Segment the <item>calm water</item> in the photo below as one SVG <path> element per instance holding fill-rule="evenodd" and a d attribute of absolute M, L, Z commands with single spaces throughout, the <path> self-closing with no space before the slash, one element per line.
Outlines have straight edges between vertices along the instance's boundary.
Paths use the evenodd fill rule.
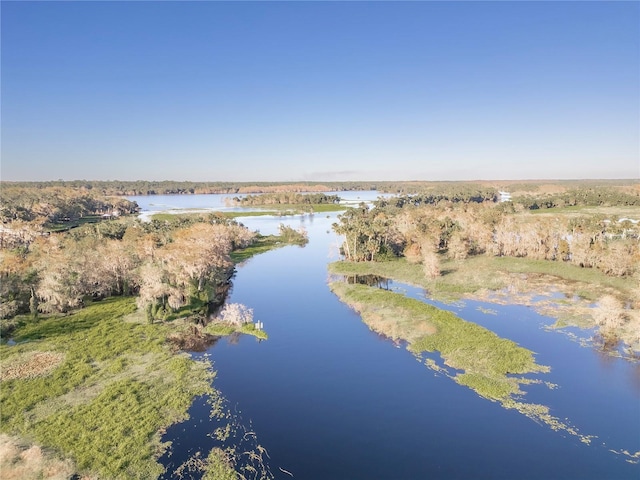
<path fill-rule="evenodd" d="M 126 198 L 137 203 L 141 207 L 142 218 L 146 218 L 150 214 L 161 212 L 178 213 L 186 211 L 196 211 L 209 210 L 235 212 L 252 211 L 257 209 L 253 208 L 232 206 L 227 205 L 228 201 L 235 197 L 243 197 L 246 195 L 230 194 L 199 194 L 197 195 L 145 195 L 127 196 Z M 348 206 L 356 205 L 360 202 L 370 202 L 381 196 L 389 197 L 389 194 L 384 194 L 374 191 L 348 191 L 346 192 L 325 192 L 329 194 L 338 194 L 341 199 L 341 203 Z"/>
<path fill-rule="evenodd" d="M 552 366 L 552 372 L 539 378 L 559 385 L 552 391 L 541 385 L 528 385 L 525 401 L 549 405 L 552 414 L 576 427 L 582 434 L 597 436 L 588 447 L 576 437 L 556 431 L 482 398 L 444 376 L 433 373 L 405 349 L 371 332 L 351 309 L 339 302 L 327 287 L 326 263 L 337 258 L 337 239 L 330 229 L 336 214 L 281 218 L 247 217 L 241 222 L 266 234 L 274 232 L 281 221 L 308 229 L 310 242 L 306 247 L 287 247 L 257 256 L 238 268 L 230 301 L 253 307 L 255 319 L 263 322 L 270 339 L 260 342 L 249 336 L 220 341 L 208 351 L 218 373 L 213 385 L 223 393 L 244 429 L 244 438 L 253 439 L 268 451 L 270 470 L 278 480 L 292 478 L 281 470 L 290 472 L 298 479 L 514 479 L 640 479 L 640 467 L 609 450 L 640 451 L 640 374 L 639 365 L 604 356 L 569 339 L 566 335 L 542 328 L 553 321 L 537 314 L 531 308 L 467 302 L 463 305 L 438 305 L 535 351 L 538 363 Z M 210 435 L 214 427 L 203 399 L 196 400 L 191 410 L 191 419 L 168 430 L 163 440 L 173 440 L 172 452 L 160 460 L 173 469 L 198 450 L 205 454 L 216 443 Z M 392 283 L 410 296 L 426 301 L 421 290 Z M 172 197 L 177 205 L 182 198 L 194 201 L 190 196 Z M 478 308 L 493 309 L 494 313 L 484 313 Z"/>

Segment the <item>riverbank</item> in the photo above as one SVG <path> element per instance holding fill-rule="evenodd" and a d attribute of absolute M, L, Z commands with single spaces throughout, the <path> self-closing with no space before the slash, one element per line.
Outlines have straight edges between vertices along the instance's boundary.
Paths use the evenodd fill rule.
<path fill-rule="evenodd" d="M 640 318 L 638 309 L 625 309 L 625 304 L 640 302 L 640 293 L 634 285 L 634 278 L 610 277 L 597 270 L 578 267 L 557 262 L 508 257 L 495 257 L 482 255 L 460 260 L 440 259 L 441 276 L 434 278 L 427 277 L 421 264 L 412 263 L 403 258 L 381 262 L 336 262 L 329 265 L 330 273 L 345 275 L 358 275 L 371 274 L 411 284 L 425 289 L 432 298 L 448 302 L 466 299 L 526 305 L 532 306 L 540 313 L 556 318 L 556 327 L 575 326 L 585 329 L 597 328 L 599 319 L 605 313 L 609 315 L 624 314 L 625 321 L 616 327 L 616 338 L 625 343 L 629 354 L 640 351 Z M 613 297 L 619 302 L 620 311 L 614 311 L 608 304 L 601 308 L 598 302 L 605 297 Z"/>
<path fill-rule="evenodd" d="M 208 360 L 195 360 L 182 350 L 190 345 L 233 334 L 248 334 L 264 340 L 268 335 L 251 322 L 233 326 L 214 322 L 203 329 L 189 320 L 187 309 L 164 321 L 148 323 L 144 312 L 137 309 L 134 297 L 114 297 L 90 303 L 84 308 L 66 315 L 41 316 L 37 321 L 25 316 L 15 318 L 11 342 L 0 345 L 0 405 L 0 432 L 6 435 L 3 442 L 15 461 L 2 465 L 4 475 L 20 477 L 20 472 L 41 471 L 40 463 L 52 464 L 85 478 L 157 478 L 165 469 L 157 460 L 169 446 L 161 441 L 162 434 L 170 426 L 187 418 L 187 412 L 195 397 L 208 396 L 211 406 L 211 414 L 222 426 L 233 421 L 224 410 L 214 407 L 222 402 L 220 394 L 211 384 L 216 374 Z M 281 237 L 271 236 L 258 238 L 251 246 L 232 252 L 236 264 L 258 254 L 287 244 Z M 229 466 L 213 455 L 202 467 L 232 471 Z M 45 457 L 33 458 L 22 453 L 37 451 L 47 450 Z"/>

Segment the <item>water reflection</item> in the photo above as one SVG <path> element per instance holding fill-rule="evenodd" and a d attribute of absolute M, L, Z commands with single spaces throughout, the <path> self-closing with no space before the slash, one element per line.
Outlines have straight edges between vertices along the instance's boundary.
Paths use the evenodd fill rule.
<path fill-rule="evenodd" d="M 352 275 L 344 276 L 344 281 L 349 284 L 357 284 L 380 288 L 386 290 L 391 290 L 391 286 L 392 282 L 390 279 L 380 276 L 367 274 L 368 275 Z"/>
<path fill-rule="evenodd" d="M 195 353 L 205 352 L 219 341 L 221 337 L 205 333 L 195 327 L 193 330 L 173 335 L 168 337 L 168 342 L 174 347 L 179 350 Z"/>

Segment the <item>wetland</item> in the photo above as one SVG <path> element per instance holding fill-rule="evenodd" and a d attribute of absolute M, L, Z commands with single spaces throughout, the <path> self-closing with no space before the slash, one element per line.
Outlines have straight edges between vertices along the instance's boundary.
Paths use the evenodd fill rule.
<path fill-rule="evenodd" d="M 232 208 L 234 219 L 261 235 L 251 247 L 230 252 L 236 269 L 224 294 L 224 305 L 245 305 L 251 321 L 200 324 L 190 321 L 186 307 L 155 312 L 151 323 L 132 297 L 112 297 L 86 303 L 81 310 L 19 322 L 2 351 L 3 432 L 17 436 L 11 450 L 26 452 L 30 444 L 43 445 L 45 454 L 62 459 L 64 468 L 101 478 L 296 478 L 315 479 L 402 478 L 634 478 L 639 472 L 640 366 L 634 354 L 632 325 L 613 347 L 603 342 L 592 312 L 602 294 L 633 299 L 633 284 L 600 271 L 526 258 L 476 256 L 461 260 L 439 253 L 439 276 L 426 275 L 425 263 L 412 261 L 411 256 L 345 263 L 343 237 L 335 232 L 341 213 L 330 211 L 250 216 L 251 208 L 225 205 L 223 196 L 193 196 L 132 198 L 141 204 L 143 218 L 172 209 L 176 218 L 195 209 L 205 213 Z M 378 198 L 377 192 L 347 192 L 351 206 Z M 278 241 L 281 233 L 304 232 L 305 241 Z M 103 456 L 92 454 L 99 440 Z"/>

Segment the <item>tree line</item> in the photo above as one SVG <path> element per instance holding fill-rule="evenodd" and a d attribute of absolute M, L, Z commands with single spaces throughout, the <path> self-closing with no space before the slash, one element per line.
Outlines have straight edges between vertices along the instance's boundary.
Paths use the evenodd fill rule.
<path fill-rule="evenodd" d="M 88 190 L 61 187 L 57 186 L 44 186 L 40 188 L 32 188 L 20 185 L 8 184 L 3 183 L 0 192 L 0 220 L 4 224 L 16 221 L 35 222 L 41 225 L 75 220 L 89 215 L 116 214 L 131 214 L 136 212 L 140 209 L 136 203 L 120 197 L 107 196 Z"/>
<path fill-rule="evenodd" d="M 573 189 L 563 193 L 541 196 L 534 196 L 526 195 L 514 197 L 513 202 L 521 205 L 530 210 L 557 208 L 580 206 L 640 206 L 640 196 L 625 192 L 618 189 L 608 188 L 583 188 L 581 189 Z"/>
<path fill-rule="evenodd" d="M 372 209 L 363 204 L 340 215 L 332 228 L 344 238 L 341 249 L 345 259 L 352 261 L 373 261 L 402 256 L 413 262 L 423 262 L 428 276 L 439 276 L 438 258 L 444 257 L 461 260 L 473 255 L 507 256 L 564 262 L 586 268 L 596 268 L 611 276 L 630 276 L 637 272 L 640 261 L 639 225 L 601 216 L 551 217 L 532 216 L 522 212 L 523 208 L 509 203 L 439 201 L 435 203 L 405 201 L 406 196 L 378 201 Z"/>
<path fill-rule="evenodd" d="M 40 313 L 63 313 L 82 306 L 87 299 L 98 299 L 114 295 L 137 295 L 138 306 L 146 312 L 149 320 L 165 317 L 183 306 L 198 307 L 204 312 L 221 301 L 226 293 L 233 270 L 230 254 L 235 249 L 247 247 L 254 241 L 255 234 L 234 221 L 215 215 L 195 218 L 184 222 L 141 222 L 135 219 L 123 219 L 82 226 L 69 232 L 36 236 L 25 240 L 22 244 L 0 249 L 1 260 L 0 277 L 0 317 L 7 318 L 22 313 L 29 313 L 35 317 Z"/>
<path fill-rule="evenodd" d="M 357 191 L 372 190 L 400 195 L 413 194 L 454 195 L 458 192 L 463 195 L 468 191 L 477 191 L 502 189 L 514 192 L 537 192 L 541 187 L 550 186 L 557 187 L 560 191 L 591 189 L 608 189 L 620 191 L 625 188 L 632 188 L 637 184 L 637 180 L 558 180 L 522 182 L 518 181 L 433 181 L 426 180 L 416 181 L 331 181 L 327 182 L 311 181 L 271 182 L 178 181 L 172 180 L 157 181 L 139 180 L 133 181 L 111 180 L 57 180 L 40 182 L 0 182 L 2 188 L 21 188 L 35 190 L 54 188 L 79 191 L 105 196 L 159 195 L 170 194 L 241 194 L 270 193 L 286 191 L 299 192 Z"/>
<path fill-rule="evenodd" d="M 304 194 L 296 192 L 286 191 L 288 192 L 267 193 L 256 195 L 249 195 L 242 197 L 235 197 L 231 200 L 233 204 L 246 207 L 260 205 L 308 205 L 331 204 L 338 204 L 341 198 L 337 195 L 333 195 L 322 193 L 308 193 Z"/>
<path fill-rule="evenodd" d="M 108 180 L 110 181 L 80 180 L 67 181 L 59 180 L 58 181 L 36 182 L 1 182 L 3 188 L 12 189 L 20 188 L 34 191 L 53 188 L 57 189 L 70 190 L 105 196 L 161 195 L 204 194 L 231 194 L 287 192 L 315 192 L 357 190 L 377 190 L 376 184 L 369 182 L 201 182 L 179 181 L 148 181 L 144 180 L 128 181 Z"/>

